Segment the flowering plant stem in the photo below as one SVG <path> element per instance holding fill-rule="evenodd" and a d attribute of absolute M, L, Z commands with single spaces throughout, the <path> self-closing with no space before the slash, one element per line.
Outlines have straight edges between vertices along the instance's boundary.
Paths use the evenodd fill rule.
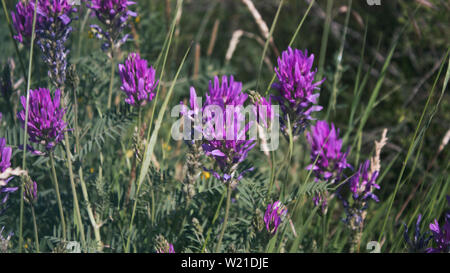
<path fill-rule="evenodd" d="M 230 205 L 231 197 L 231 191 L 232 193 L 231 187 L 232 181 L 231 181 L 227 183 L 227 196 L 225 212 L 224 220 L 223 225 L 221 232 L 219 236 L 218 243 L 215 250 L 216 253 L 219 252 L 223 238 L 226 228 L 228 220 L 229 214 Z"/>
<path fill-rule="evenodd" d="M 111 107 L 112 101 L 112 99 L 113 85 L 115 73 L 115 62 L 114 51 L 112 48 L 111 52 L 111 56 L 110 60 L 111 64 L 111 68 L 110 81 L 108 99 L 107 107 L 108 111 Z"/>
<path fill-rule="evenodd" d="M 28 125 L 29 105 L 30 87 L 32 67 L 33 54 L 35 35 L 36 20 L 37 14 L 37 8 L 34 11 L 33 19 L 31 40 L 29 62 L 27 80 L 26 102 L 24 132 L 23 147 L 27 146 L 27 135 Z M 22 252 L 23 238 L 23 221 L 24 199 L 23 200 L 24 192 L 24 181 L 22 178 L 21 184 L 20 203 L 19 229 L 19 247 L 18 252 L 20 253 Z M 22 169 L 26 171 L 26 148 L 23 148 L 23 156 Z M 37 0 L 35 0 L 35 6 L 37 6 Z"/>
<path fill-rule="evenodd" d="M 54 161 L 54 156 L 53 151 L 50 151 L 49 153 L 50 157 L 50 161 L 55 189 L 56 192 L 58 205 L 62 228 L 63 236 L 63 241 L 66 241 L 66 227 L 63 210 L 61 199 L 60 195 L 58 182 L 56 172 Z"/>
<path fill-rule="evenodd" d="M 64 134 L 65 138 L 65 148 L 67 159 L 67 163 L 69 171 L 69 175 L 72 192 L 74 201 L 74 205 L 76 217 L 76 220 L 78 223 L 82 245 L 85 249 L 86 243 L 84 231 L 84 227 L 82 223 L 82 220 L 80 212 L 79 204 L 74 180 L 73 169 L 71 158 L 71 154 L 69 146 L 69 140 L 68 133 L 66 130 Z"/>
<path fill-rule="evenodd" d="M 36 250 L 38 254 L 40 252 L 39 241 L 37 225 L 36 220 L 35 212 L 33 204 L 31 204 L 31 211 L 33 220 L 34 232 L 35 240 Z"/>

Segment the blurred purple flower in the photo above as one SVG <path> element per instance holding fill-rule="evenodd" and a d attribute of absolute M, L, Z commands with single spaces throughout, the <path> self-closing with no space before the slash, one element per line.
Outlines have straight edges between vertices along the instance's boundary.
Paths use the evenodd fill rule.
<path fill-rule="evenodd" d="M 30 90 L 30 92 L 28 126 L 28 132 L 31 142 L 43 144 L 47 150 L 53 149 L 63 138 L 64 133 L 67 129 L 67 125 L 63 118 L 65 111 L 61 106 L 61 91 L 57 88 L 53 100 L 49 90 L 45 88 L 40 88 L 35 90 Z M 21 102 L 24 109 L 17 114 L 23 128 L 24 128 L 26 103 L 26 97 L 21 96 Z"/>
<path fill-rule="evenodd" d="M 324 79 L 314 83 L 316 71 L 312 71 L 314 56 L 313 54 L 309 56 L 307 50 L 303 53 L 301 50 L 289 48 L 278 58 L 278 66 L 275 70 L 278 80 L 271 86 L 278 91 L 278 95 L 272 95 L 272 98 L 280 104 L 282 115 L 280 121 L 283 134 L 288 138 L 288 117 L 292 130 L 292 135 L 297 136 L 304 130 L 312 118 L 311 113 L 322 110 L 322 106 L 316 105 L 320 93 L 313 93 L 320 88 L 318 87 L 323 83 Z"/>
<path fill-rule="evenodd" d="M 34 10 L 34 2 L 20 1 L 16 4 L 16 8 L 15 12 L 11 12 L 12 22 L 13 26 L 17 33 L 14 37 L 14 39 L 21 43 L 28 43 L 32 33 L 32 29 Z"/>
<path fill-rule="evenodd" d="M 447 218 L 442 228 L 441 229 L 438 222 L 435 218 L 434 223 L 431 223 L 429 227 L 433 235 L 433 239 L 436 244 L 436 247 L 432 247 L 427 249 L 428 254 L 429 253 L 446 253 L 450 252 L 450 223 L 448 219 Z"/>
<path fill-rule="evenodd" d="M 280 201 L 276 201 L 276 202 L 268 204 L 264 217 L 264 223 L 265 221 L 267 231 L 271 233 L 271 234 L 275 234 L 284 217 L 285 217 L 287 213 L 287 209 Z"/>
<path fill-rule="evenodd" d="M 336 131 L 334 124 L 331 122 L 331 129 L 327 121 L 318 121 L 316 126 L 311 126 L 311 131 L 307 133 L 307 139 L 311 147 L 311 153 L 310 157 L 313 163 L 317 160 L 316 165 L 312 164 L 307 167 L 307 169 L 312 169 L 316 177 L 316 181 L 320 180 L 333 182 L 339 180 L 343 170 L 352 166 L 347 163 L 347 159 L 348 151 L 344 153 L 341 151 L 342 147 L 342 139 L 339 139 L 339 130 Z"/>
<path fill-rule="evenodd" d="M 240 180 L 245 172 L 252 170 L 252 168 L 237 174 L 237 167 L 247 156 L 249 151 L 254 147 L 255 143 L 254 139 L 246 140 L 246 134 L 252 123 L 245 124 L 241 127 L 241 123 L 245 123 L 245 115 L 240 111 L 249 96 L 242 92 L 242 82 L 235 82 L 233 76 L 223 76 L 221 83 L 216 75 L 214 82 L 210 81 L 209 86 L 209 94 L 206 94 L 206 100 L 201 110 L 203 114 L 203 123 L 206 124 L 206 129 L 194 128 L 194 130 L 202 131 L 204 136 L 202 147 L 206 155 L 215 159 L 221 169 L 221 174 L 212 170 L 208 170 L 217 178 L 225 182 L 231 181 L 235 182 Z M 191 86 L 190 93 L 190 99 L 191 109 L 187 115 L 199 113 L 200 109 L 197 103 L 195 89 Z M 222 110 L 223 116 L 218 115 L 214 110 L 209 113 L 203 112 L 206 107 L 217 107 Z M 229 106 L 234 106 L 234 112 L 226 111 Z M 212 126 L 208 127 L 213 122 L 218 130 L 213 130 Z"/>
<path fill-rule="evenodd" d="M 66 77 L 67 59 L 68 50 L 66 49 L 65 44 L 73 28 L 69 25 L 72 21 L 72 14 L 78 11 L 66 0 L 39 0 L 37 5 L 36 18 L 36 26 L 35 28 L 37 41 L 36 42 L 42 53 L 42 58 L 49 68 L 48 75 L 56 87 L 60 88 L 64 85 Z M 12 13 L 13 25 L 18 34 L 14 37 L 19 42 L 27 44 L 31 37 L 33 17 L 34 15 L 34 1 L 31 1 L 27 4 L 20 1 L 16 6 L 16 11 Z"/>
<path fill-rule="evenodd" d="M 6 146 L 6 141 L 4 138 L 0 138 L 0 174 L 8 173 L 5 171 L 11 167 L 11 159 L 12 151 L 11 147 Z M 14 177 L 9 175 L 11 174 L 6 174 L 5 177 L 1 177 L 0 180 L 0 203 L 3 204 L 6 202 L 11 192 L 14 192 L 19 188 L 15 187 L 8 187 L 8 184 L 13 178 Z"/>
<path fill-rule="evenodd" d="M 126 93 L 127 97 L 124 102 L 134 106 L 144 106 L 146 103 L 151 101 L 155 95 L 154 91 L 158 83 L 155 79 L 155 71 L 152 67 L 148 67 L 148 63 L 147 60 L 141 58 L 138 53 L 130 53 L 124 64 L 119 64 L 119 72 L 122 83 L 121 89 Z"/>
<path fill-rule="evenodd" d="M 421 253 L 425 252 L 425 250 L 431 238 L 431 237 L 428 232 L 422 233 L 420 229 L 420 224 L 422 217 L 421 213 L 419 215 L 415 226 L 415 230 L 413 239 L 411 240 L 408 234 L 408 229 L 405 223 L 404 225 L 405 229 L 404 236 L 405 241 L 407 244 L 409 248 L 409 252 L 414 253 Z"/>
<path fill-rule="evenodd" d="M 169 243 L 168 248 L 169 249 L 165 249 L 161 248 L 157 250 L 157 253 L 175 253 L 173 245 Z"/>
<path fill-rule="evenodd" d="M 130 16 L 134 17 L 138 15 L 135 12 L 128 10 L 128 6 L 136 4 L 135 2 L 124 0 L 92 0 L 88 7 L 93 10 L 98 20 L 102 23 L 102 27 L 98 25 L 91 25 L 91 27 L 94 31 L 98 39 L 105 41 L 101 48 L 105 51 L 111 48 L 119 48 L 128 38 L 130 34 L 125 34 L 121 39 L 122 31 L 127 25 L 127 21 Z"/>
<path fill-rule="evenodd" d="M 257 114 L 257 119 L 258 123 L 266 128 L 270 128 L 270 122 L 268 121 L 272 121 L 274 117 L 274 112 L 272 109 L 272 98 L 268 98 L 270 99 L 268 100 L 264 97 L 260 97 L 255 103 Z"/>
<path fill-rule="evenodd" d="M 24 200 L 29 203 L 35 203 L 37 200 L 37 184 L 34 180 L 33 182 L 31 179 L 25 184 L 24 193 Z"/>

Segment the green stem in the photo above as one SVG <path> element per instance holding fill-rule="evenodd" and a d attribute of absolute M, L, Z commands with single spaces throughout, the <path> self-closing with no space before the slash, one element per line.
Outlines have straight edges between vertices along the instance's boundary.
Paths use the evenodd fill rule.
<path fill-rule="evenodd" d="M 231 181 L 227 183 L 227 194 L 226 207 L 224 220 L 222 229 L 220 234 L 219 237 L 215 252 L 218 253 L 220 249 L 225 231 L 226 230 L 229 214 L 230 205 L 231 197 L 231 191 L 232 193 L 231 186 Z"/>
<path fill-rule="evenodd" d="M 108 98 L 107 109 L 109 110 L 111 107 L 112 101 L 113 85 L 115 73 L 115 62 L 113 54 L 113 50 L 112 49 L 111 56 L 112 54 L 111 61 L 111 69 L 110 80 L 109 91 Z"/>
<path fill-rule="evenodd" d="M 27 146 L 27 134 L 28 128 L 29 106 L 29 96 L 31 77 L 32 68 L 33 52 L 34 47 L 35 33 L 36 19 L 37 9 L 34 10 L 33 20 L 31 40 L 30 51 L 30 56 L 29 61 L 27 82 L 26 103 L 25 111 L 24 134 L 23 147 L 28 147 Z M 20 198 L 20 205 L 19 228 L 19 247 L 18 252 L 20 253 L 22 252 L 23 238 L 23 220 L 24 202 L 23 198 Z M 22 169 L 26 171 L 26 148 L 23 148 L 23 156 Z M 24 182 L 22 178 L 21 185 L 21 194 L 20 196 L 24 197 Z M 35 6 L 37 6 L 37 0 L 35 0 Z"/>
<path fill-rule="evenodd" d="M 62 228 L 63 236 L 63 241 L 66 241 L 66 224 L 65 224 L 63 208 L 61 200 L 58 182 L 56 172 L 55 166 L 54 159 L 53 151 L 50 151 L 50 161 L 55 189 L 56 192 L 58 205 Z"/>
<path fill-rule="evenodd" d="M 33 221 L 34 229 L 35 242 L 37 254 L 38 253 L 40 252 L 39 243 L 38 231 L 37 226 L 35 212 L 34 207 L 31 203 L 31 209 Z"/>
<path fill-rule="evenodd" d="M 65 148 L 67 159 L 67 163 L 69 171 L 69 175 L 71 187 L 74 203 L 76 218 L 79 227 L 81 240 L 83 248 L 86 248 L 86 241 L 85 237 L 84 228 L 82 221 L 79 205 L 76 189 L 74 178 L 72 162 L 71 158 L 71 154 L 69 146 L 69 138 L 68 133 L 66 130 L 64 134 L 65 140 Z"/>
<path fill-rule="evenodd" d="M 83 172 L 81 167 L 80 166 L 79 172 L 80 182 L 83 196 L 86 203 L 87 210 L 90 221 L 94 231 L 94 235 L 97 243 L 97 248 L 98 252 L 103 250 L 103 245 L 101 241 L 100 231 L 100 227 L 97 223 L 90 203 L 86 185 L 83 176 Z"/>

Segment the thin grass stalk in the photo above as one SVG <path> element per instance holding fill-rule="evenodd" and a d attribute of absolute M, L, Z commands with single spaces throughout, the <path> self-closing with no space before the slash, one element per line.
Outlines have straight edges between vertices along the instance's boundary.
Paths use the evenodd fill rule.
<path fill-rule="evenodd" d="M 338 85 L 341 79 L 343 70 L 342 61 L 344 50 L 345 43 L 348 30 L 348 26 L 352 7 L 352 0 L 349 0 L 347 7 L 347 13 L 346 15 L 344 29 L 342 37 L 340 43 L 340 47 L 337 59 L 337 66 L 336 70 L 334 74 L 332 92 L 329 102 L 328 106 L 325 120 L 329 120 L 328 119 L 332 111 L 334 114 L 335 110 L 337 101 Z"/>
<path fill-rule="evenodd" d="M 30 204 L 32 216 L 33 222 L 34 231 L 35 241 L 35 245 L 37 253 L 41 252 L 40 251 L 40 248 L 38 232 L 37 224 L 36 219 L 34 207 L 34 206 L 32 203 Z"/>
<path fill-rule="evenodd" d="M 29 98 L 31 78 L 32 71 L 33 55 L 35 35 L 36 20 L 37 14 L 37 9 L 34 10 L 32 29 L 32 32 L 30 46 L 30 51 L 28 71 L 26 99 L 25 115 L 24 132 L 23 147 L 27 147 L 28 134 L 28 127 L 29 105 Z M 19 247 L 18 252 L 20 253 L 22 252 L 23 238 L 23 222 L 24 202 L 23 198 L 20 198 L 20 205 L 19 228 Z M 23 149 L 23 154 L 22 169 L 26 171 L 26 148 Z M 24 197 L 24 181 L 22 178 L 20 189 L 21 187 L 20 193 L 21 192 L 20 196 Z M 37 6 L 38 0 L 35 0 L 35 6 Z"/>
<path fill-rule="evenodd" d="M 333 0 L 327 0 L 326 12 L 326 16 L 324 28 L 321 41 L 321 45 L 318 70 L 317 77 L 317 79 L 322 79 L 323 77 L 324 71 L 324 67 L 326 55 L 329 34 L 332 17 Z"/>
<path fill-rule="evenodd" d="M 262 67 L 264 60 L 268 47 L 269 44 L 272 39 L 274 30 L 276 25 L 277 24 L 280 12 L 284 4 L 284 0 L 281 0 L 278 7 L 277 11 L 270 29 L 269 34 L 266 40 L 261 58 L 259 63 L 258 70 L 257 81 L 256 86 L 256 90 L 258 93 L 261 74 Z"/>
<path fill-rule="evenodd" d="M 62 229 L 63 235 L 63 240 L 65 243 L 66 239 L 66 226 L 63 209 L 59 188 L 57 176 L 55 166 L 54 159 L 54 155 L 53 151 L 50 151 L 49 153 L 51 168 L 53 179 L 56 194 L 57 198 L 58 207 L 60 216 Z"/>

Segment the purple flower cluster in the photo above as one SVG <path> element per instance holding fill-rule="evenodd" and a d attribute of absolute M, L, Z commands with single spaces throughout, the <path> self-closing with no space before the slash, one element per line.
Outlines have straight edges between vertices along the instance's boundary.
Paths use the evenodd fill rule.
<path fill-rule="evenodd" d="M 125 102 L 133 106 L 144 106 L 146 103 L 151 101 L 155 95 L 154 91 L 158 83 L 155 79 L 155 71 L 152 67 L 148 67 L 148 63 L 147 60 L 141 58 L 138 53 L 130 53 L 124 64 L 119 64 L 119 72 L 122 83 L 121 89 L 126 93 L 127 97 Z"/>
<path fill-rule="evenodd" d="M 267 231 L 271 233 L 271 234 L 275 234 L 284 217 L 285 217 L 287 213 L 287 209 L 280 201 L 276 201 L 276 202 L 268 204 L 264 217 L 264 223 L 265 221 Z"/>
<path fill-rule="evenodd" d="M 206 126 L 205 129 L 199 128 L 193 128 L 202 132 L 205 138 L 202 144 L 202 148 L 206 155 L 215 159 L 221 170 L 221 174 L 210 170 L 216 178 L 223 180 L 224 182 L 240 180 L 245 171 L 237 175 L 237 166 L 247 157 L 248 153 L 255 145 L 255 140 L 246 140 L 246 135 L 251 125 L 250 123 L 241 126 L 245 121 L 245 117 L 241 110 L 249 95 L 242 93 L 242 83 L 234 81 L 233 76 L 223 76 L 221 81 L 221 83 L 216 75 L 214 82 L 210 81 L 209 86 L 209 94 L 206 94 L 206 100 L 201 110 L 196 100 L 197 97 L 195 89 L 191 86 L 190 95 L 191 110 L 188 115 L 194 115 L 203 112 L 203 122 Z M 213 108 L 220 110 L 223 115 L 218 115 Z M 234 106 L 233 111 L 226 111 L 229 106 Z M 215 124 L 216 130 L 212 128 L 211 124 Z"/>
<path fill-rule="evenodd" d="M 10 163 L 12 151 L 11 147 L 6 146 L 6 141 L 4 138 L 0 138 L 0 174 L 4 174 L 6 177 L 1 176 L 0 179 L 0 203 L 3 204 L 7 201 L 8 197 L 11 192 L 14 192 L 19 188 L 15 187 L 8 187 L 8 183 L 10 182 L 13 177 L 7 174 L 6 175 L 6 170 L 11 167 L 11 163 Z"/>
<path fill-rule="evenodd" d="M 315 175 L 317 181 L 328 181 L 333 182 L 339 180 L 344 169 L 352 166 L 347 163 L 348 150 L 347 152 L 342 152 L 342 139 L 339 139 L 339 130 L 336 130 L 334 124 L 331 122 L 331 126 L 325 121 L 318 121 L 316 126 L 311 126 L 311 131 L 307 133 L 307 139 L 311 148 L 311 153 L 310 157 L 312 162 L 316 162 L 316 164 L 312 164 L 307 167 L 307 169 L 312 169 Z"/>
<path fill-rule="evenodd" d="M 135 2 L 124 0 L 92 0 L 88 7 L 94 11 L 97 18 L 102 24 L 102 28 L 98 25 L 91 25 L 91 27 L 95 32 L 97 38 L 104 41 L 102 48 L 105 51 L 111 49 L 119 48 L 128 38 L 130 34 L 126 34 L 120 39 L 123 30 L 127 25 L 127 21 L 130 16 L 134 17 L 138 14 L 129 10 L 128 6 L 136 4 Z"/>
<path fill-rule="evenodd" d="M 272 95 L 272 98 L 280 104 L 282 115 L 280 118 L 280 123 L 283 134 L 287 137 L 289 135 L 288 128 L 288 118 L 291 126 L 293 136 L 297 136 L 305 129 L 308 124 L 309 120 L 312 120 L 311 113 L 322 110 L 322 106 L 316 105 L 320 93 L 315 93 L 324 80 L 314 82 L 316 71 L 312 71 L 314 55 L 309 55 L 306 49 L 304 53 L 301 50 L 289 48 L 283 52 L 281 58 L 278 58 L 278 66 L 275 70 L 278 80 L 271 86 L 278 91 L 278 95 Z"/>
<path fill-rule="evenodd" d="M 67 125 L 63 118 L 65 111 L 65 109 L 61 107 L 61 91 L 57 88 L 53 100 L 49 90 L 45 88 L 40 88 L 35 90 L 30 90 L 28 125 L 28 132 L 31 142 L 43 144 L 47 150 L 53 149 L 63 138 L 64 133 L 67 129 Z M 18 117 L 24 129 L 25 121 L 26 97 L 21 96 L 21 102 L 24 109 L 18 113 Z"/>
<path fill-rule="evenodd" d="M 72 21 L 71 15 L 77 11 L 67 0 L 38 0 L 36 15 L 36 31 L 37 43 L 42 53 L 42 58 L 49 68 L 48 74 L 53 83 L 59 88 L 63 86 L 66 78 L 67 58 L 68 50 L 64 47 L 69 35 L 72 31 L 70 24 Z M 28 43 L 31 37 L 32 31 L 32 26 L 35 2 L 31 1 L 27 4 L 20 1 L 16 6 L 16 11 L 12 13 L 13 25 L 17 33 L 15 39 L 22 43 Z"/>

